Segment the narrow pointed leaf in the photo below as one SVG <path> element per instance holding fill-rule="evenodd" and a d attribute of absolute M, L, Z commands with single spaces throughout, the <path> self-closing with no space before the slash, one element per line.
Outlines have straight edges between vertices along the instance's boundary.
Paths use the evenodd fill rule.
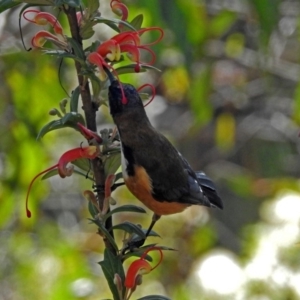
<path fill-rule="evenodd" d="M 154 247 L 154 246 L 161 249 L 161 250 L 172 251 L 177 251 L 174 249 L 169 247 L 163 246 L 157 246 L 157 244 L 155 243 L 151 244 L 149 244 L 141 247 L 139 248 L 133 252 L 129 252 L 124 255 L 123 258 L 125 260 L 133 256 L 141 257 L 147 249 Z M 150 262 L 154 261 L 153 260 L 151 256 L 147 255 L 144 258 Z"/>
<path fill-rule="evenodd" d="M 98 97 L 99 94 L 102 89 L 102 83 L 98 77 L 93 73 L 89 74 L 88 75 L 89 79 L 90 77 L 93 92 L 93 96 L 96 97 Z"/>
<path fill-rule="evenodd" d="M 86 64 L 84 59 L 74 55 L 68 52 L 61 50 L 44 50 L 43 53 L 47 55 L 58 56 L 56 57 L 63 58 L 70 58 L 74 60 L 79 62 L 82 65 Z"/>
<path fill-rule="evenodd" d="M 92 174 L 93 173 L 90 162 L 88 159 L 84 158 L 79 158 L 81 159 L 78 159 L 72 162 L 72 163 L 80 169 L 86 172 L 86 176 L 88 172 Z"/>
<path fill-rule="evenodd" d="M 72 127 L 78 130 L 77 122 L 78 124 L 78 122 L 84 125 L 85 125 L 84 119 L 82 115 L 78 113 L 74 112 L 70 112 L 66 114 L 65 114 L 61 120 L 62 120 L 62 124 L 65 125 L 67 124 Z"/>
<path fill-rule="evenodd" d="M 112 210 L 103 217 L 103 219 L 104 221 L 111 216 L 116 213 L 123 212 L 131 212 L 142 213 L 146 213 L 146 211 L 141 207 L 133 205 L 124 205 L 119 207 L 118 207 Z"/>
<path fill-rule="evenodd" d="M 119 75 L 124 74 L 132 73 L 136 73 L 135 68 L 136 68 L 136 64 L 130 64 L 128 65 L 127 65 L 116 68 L 116 71 Z M 141 64 L 139 73 L 144 72 L 145 72 L 149 69 L 150 70 L 154 70 L 158 72 L 162 72 L 159 69 L 153 66 L 149 65 L 145 65 Z"/>
<path fill-rule="evenodd" d="M 90 215 L 94 218 L 98 213 L 99 215 L 99 212 L 93 203 L 89 201 L 88 204 L 88 208 Z"/>
<path fill-rule="evenodd" d="M 47 124 L 42 128 L 38 134 L 37 139 L 38 139 L 42 138 L 45 134 L 51 131 L 67 127 L 75 128 L 73 129 L 78 130 L 77 122 L 78 123 L 85 124 L 84 120 L 81 114 L 77 113 L 68 113 L 61 119 L 52 121 Z"/>
<path fill-rule="evenodd" d="M 137 30 L 141 29 L 143 21 L 143 14 L 140 14 L 136 16 L 130 23 L 133 27 Z"/>
<path fill-rule="evenodd" d="M 117 287 L 114 283 L 114 278 L 115 274 L 118 274 L 121 278 L 122 282 L 126 281 L 125 280 L 125 276 L 122 264 L 122 262 L 119 256 L 115 256 L 112 252 L 107 249 L 105 249 L 104 254 L 104 260 L 100 262 L 99 263 L 102 269 L 111 291 L 114 297 L 114 300 L 120 300 L 118 292 Z"/>
<path fill-rule="evenodd" d="M 0 13 L 4 11 L 20 4 L 13 0 L 4 0 L 0 1 Z"/>
<path fill-rule="evenodd" d="M 93 28 L 94 25 L 96 25 L 92 22 L 87 22 L 87 23 L 83 25 L 85 26 L 80 27 L 80 35 L 84 40 L 87 39 L 91 38 L 94 34 L 95 32 Z"/>
<path fill-rule="evenodd" d="M 130 24 L 129 23 L 118 19 L 110 18 L 96 17 L 94 20 L 98 23 L 103 23 L 107 25 L 116 31 L 119 32 L 120 30 L 116 25 L 117 23 L 117 25 L 121 24 L 125 26 L 133 31 L 136 31 L 136 29 Z"/>
<path fill-rule="evenodd" d="M 85 177 L 83 178 L 88 179 L 94 182 L 94 179 L 91 177 L 92 173 L 93 172 L 88 172 L 88 173 L 86 172 L 84 173 L 76 169 L 75 168 L 73 172 L 79 175 Z"/>
<path fill-rule="evenodd" d="M 112 227 L 113 230 L 117 229 L 126 231 L 127 232 L 131 234 L 134 233 L 141 237 L 141 238 L 145 238 L 145 234 L 141 228 L 134 224 L 127 221 L 124 222 L 119 224 L 118 224 Z"/>
<path fill-rule="evenodd" d="M 57 120 L 55 120 L 50 122 L 43 127 L 38 134 L 37 139 L 38 139 L 42 138 L 45 134 L 51 131 L 57 129 L 62 128 L 65 126 L 62 123 L 61 119 Z"/>
<path fill-rule="evenodd" d="M 78 85 L 72 93 L 70 101 L 70 112 L 76 112 L 77 114 L 78 108 L 78 103 L 79 101 L 80 89 Z"/>
<path fill-rule="evenodd" d="M 76 57 L 80 58 L 81 60 L 85 61 L 85 54 L 82 48 L 78 43 L 77 41 L 71 38 L 68 38 L 68 41 L 72 47 L 74 51 Z"/>
<path fill-rule="evenodd" d="M 86 8 L 89 15 L 92 15 L 97 12 L 100 6 L 99 0 L 90 0 L 87 2 L 87 6 Z"/>
<path fill-rule="evenodd" d="M 48 171 L 50 172 L 44 173 L 46 174 L 42 176 L 41 180 L 43 180 L 47 179 L 56 175 L 58 175 L 58 170 L 57 168 L 55 169 Z"/>

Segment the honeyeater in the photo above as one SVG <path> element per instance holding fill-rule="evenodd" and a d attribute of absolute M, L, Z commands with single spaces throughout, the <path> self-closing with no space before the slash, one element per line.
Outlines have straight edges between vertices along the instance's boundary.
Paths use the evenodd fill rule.
<path fill-rule="evenodd" d="M 149 234 L 156 221 L 163 215 L 168 215 L 178 213 L 192 205 L 201 205 L 209 207 L 213 207 L 224 208 L 221 200 L 212 181 L 202 172 L 194 172 L 187 161 L 174 146 L 170 143 L 168 139 L 152 126 L 146 114 L 143 103 L 137 91 L 132 85 L 121 83 L 116 80 L 111 80 L 109 91 L 109 104 L 110 110 L 113 120 L 117 127 L 121 143 L 122 160 L 122 171 L 125 184 L 132 194 L 154 213 L 152 221 L 146 236 Z"/>

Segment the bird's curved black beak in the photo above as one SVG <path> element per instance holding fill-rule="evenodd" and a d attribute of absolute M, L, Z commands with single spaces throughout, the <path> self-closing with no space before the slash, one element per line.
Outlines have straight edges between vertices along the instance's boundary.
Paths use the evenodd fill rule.
<path fill-rule="evenodd" d="M 105 66 L 103 66 L 103 68 L 108 77 L 109 80 L 111 84 L 115 81 L 117 81 L 117 80 L 113 75 L 109 69 Z"/>

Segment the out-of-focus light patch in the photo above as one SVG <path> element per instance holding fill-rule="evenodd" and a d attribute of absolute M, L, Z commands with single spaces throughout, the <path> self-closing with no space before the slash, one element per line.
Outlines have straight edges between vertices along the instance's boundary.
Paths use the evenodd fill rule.
<path fill-rule="evenodd" d="M 275 284 L 280 286 L 282 287 L 286 286 L 289 280 L 291 272 L 286 268 L 284 267 L 278 266 L 280 267 L 275 268 L 271 275 L 271 278 Z"/>
<path fill-rule="evenodd" d="M 79 298 L 83 298 L 88 296 L 92 294 L 93 293 L 95 289 L 94 284 L 90 279 L 85 278 L 82 278 L 78 279 L 71 284 L 71 290 L 74 295 Z"/>
<path fill-rule="evenodd" d="M 42 282 L 43 283 L 41 287 L 44 293 L 47 293 L 52 287 L 58 276 L 61 269 L 61 264 L 59 260 L 49 252 L 49 253 L 42 254 L 37 256 L 35 263 L 35 267 L 37 271 L 37 277 L 38 282 Z"/>
<path fill-rule="evenodd" d="M 244 282 L 245 277 L 241 268 L 232 253 L 225 251 L 218 251 L 208 256 L 201 262 L 197 268 L 196 273 L 200 281 L 203 288 L 207 290 L 211 290 L 217 293 L 222 294 L 231 294 L 237 292 Z"/>
<path fill-rule="evenodd" d="M 184 221 L 186 225 L 195 225 L 200 226 L 205 224 L 209 221 L 210 217 L 210 216 L 206 207 L 201 206 L 193 206 L 189 208 L 180 213 L 180 219 L 181 217 Z M 178 220 L 179 216 L 175 214 L 171 215 L 167 217 L 176 220 Z"/>
<path fill-rule="evenodd" d="M 284 221 L 292 223 L 298 223 L 300 218 L 300 195 L 298 194 L 293 193 L 289 193 L 284 195 L 275 203 L 273 211 L 274 212 L 274 216 L 278 218 L 278 220 Z"/>
<path fill-rule="evenodd" d="M 248 278 L 253 279 L 260 279 L 264 280 L 272 274 L 274 266 L 276 266 L 277 262 L 277 250 L 276 246 L 266 239 L 261 239 L 255 255 L 252 261 L 249 262 L 245 267 L 245 273 Z"/>
<path fill-rule="evenodd" d="M 292 276 L 290 280 L 290 284 L 294 289 L 296 293 L 300 296 L 300 272 L 296 273 L 295 272 Z"/>
<path fill-rule="evenodd" d="M 274 230 L 266 237 L 267 241 L 275 247 L 283 247 L 290 246 L 296 243 L 299 239 L 299 227 L 294 224 L 285 224 L 280 227 L 274 228 Z"/>
<path fill-rule="evenodd" d="M 56 257 L 50 254 L 45 254 L 43 255 L 39 255 L 36 261 L 36 265 L 38 269 L 39 274 L 43 276 L 56 277 L 59 272 L 61 268 L 60 269 L 61 266 L 59 260 L 55 258 Z"/>

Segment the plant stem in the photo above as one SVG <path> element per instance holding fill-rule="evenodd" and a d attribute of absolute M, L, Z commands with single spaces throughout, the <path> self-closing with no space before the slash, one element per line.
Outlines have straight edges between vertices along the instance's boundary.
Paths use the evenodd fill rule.
<path fill-rule="evenodd" d="M 75 61 L 75 66 L 82 100 L 83 108 L 85 114 L 85 118 L 87 123 L 87 128 L 93 131 L 97 132 L 96 119 L 96 112 L 98 108 L 92 101 L 92 99 L 88 81 L 85 80 L 83 75 L 81 75 L 81 64 L 77 61 Z M 69 8 L 64 8 L 64 11 L 67 16 L 72 38 L 76 41 L 82 49 L 82 39 L 80 35 L 79 28 L 77 21 L 76 13 L 76 9 L 72 7 L 67 7 Z M 94 172 L 95 182 L 95 186 L 105 186 L 105 179 L 104 166 L 102 160 L 99 158 L 95 158 L 97 159 L 92 160 L 92 167 Z M 97 196 L 99 203 L 100 210 L 103 208 L 104 198 L 104 188 L 103 191 L 97 191 Z M 104 237 L 104 242 L 106 247 L 116 254 L 116 252 L 107 239 Z M 109 230 L 112 226 L 112 219 L 111 217 L 106 221 L 105 227 Z M 113 233 L 111 230 L 110 233 L 113 238 Z"/>

